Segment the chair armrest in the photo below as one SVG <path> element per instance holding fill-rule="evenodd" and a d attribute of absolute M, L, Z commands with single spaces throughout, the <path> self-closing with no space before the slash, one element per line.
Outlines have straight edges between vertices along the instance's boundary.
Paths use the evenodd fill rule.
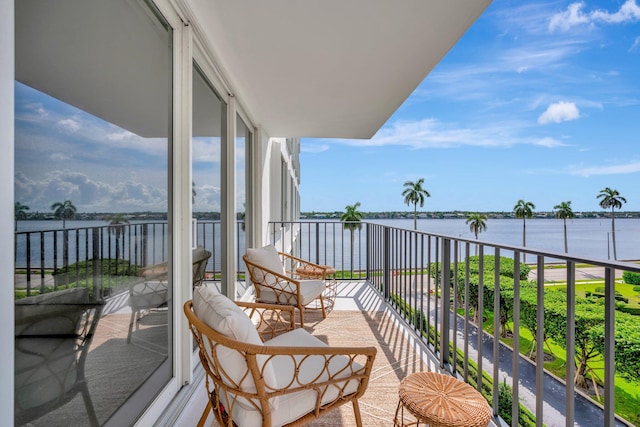
<path fill-rule="evenodd" d="M 272 338 L 285 332 L 295 329 L 295 308 L 291 306 L 252 302 L 246 302 L 236 301 L 235 303 L 253 320 L 260 335 L 263 340 Z"/>
<path fill-rule="evenodd" d="M 317 274 L 322 280 L 326 279 L 327 267 L 322 265 L 317 264 L 297 257 L 283 252 L 279 252 L 280 255 L 291 262 L 291 271 L 288 273 L 295 277 L 300 277 L 300 274 L 296 272 L 296 269 L 301 267 L 303 268 L 307 268 L 316 272 L 317 270 Z"/>
<path fill-rule="evenodd" d="M 168 262 L 160 263 L 143 267 L 138 270 L 138 277 L 141 277 L 145 279 L 145 281 L 154 280 L 162 280 L 167 278 L 168 274 Z"/>
<path fill-rule="evenodd" d="M 271 288 L 277 294 L 286 294 L 279 302 L 282 304 L 290 304 L 295 298 L 296 302 L 300 295 L 300 280 L 288 276 L 274 271 L 249 261 L 246 256 L 243 256 L 252 283 L 257 286 Z M 264 280 L 268 277 L 272 277 L 274 280 Z M 260 295 L 259 289 L 256 289 L 258 298 Z"/>

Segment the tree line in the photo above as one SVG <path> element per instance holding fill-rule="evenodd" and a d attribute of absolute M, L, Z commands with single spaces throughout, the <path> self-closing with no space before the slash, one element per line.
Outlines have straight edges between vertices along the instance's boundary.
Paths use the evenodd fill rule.
<path fill-rule="evenodd" d="M 418 206 L 423 207 L 426 199 L 432 196 L 424 186 L 424 177 L 416 181 L 406 181 L 403 185 L 404 189 L 401 193 L 407 206 L 413 205 L 413 211 L 414 229 L 417 230 Z M 621 209 L 626 200 L 617 190 L 606 187 L 600 191 L 596 197 L 602 209 L 611 209 L 611 233 L 614 259 L 617 259 L 615 236 L 615 209 Z M 512 211 L 515 217 L 523 220 L 522 246 L 526 248 L 526 220 L 534 217 L 535 203 L 521 199 L 516 202 Z M 573 219 L 576 215 L 571 208 L 571 201 L 563 201 L 553 207 L 553 213 L 556 218 L 563 220 L 564 238 L 564 251 L 568 254 L 567 219 Z M 488 214 L 479 212 L 467 212 L 466 217 L 466 223 L 477 240 L 480 233 L 487 230 Z M 345 223 L 344 228 L 352 231 L 357 228 L 364 215 L 357 209 L 362 205 L 358 202 L 353 205 L 347 205 L 344 212 L 339 219 Z M 523 261 L 526 262 L 526 254 L 523 252 Z"/>

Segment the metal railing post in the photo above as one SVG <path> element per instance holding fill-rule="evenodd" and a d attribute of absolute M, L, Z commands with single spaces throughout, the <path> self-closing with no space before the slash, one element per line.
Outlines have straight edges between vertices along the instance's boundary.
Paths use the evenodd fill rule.
<path fill-rule="evenodd" d="M 390 298 L 391 274 L 391 260 L 390 239 L 390 228 L 386 227 L 384 229 L 383 258 L 384 262 L 383 272 L 384 280 L 383 284 L 384 286 L 384 297 L 387 302 Z"/>
<path fill-rule="evenodd" d="M 441 322 L 440 345 L 440 367 L 443 368 L 449 363 L 450 312 L 451 280 L 451 240 L 446 238 L 442 240 L 441 285 L 441 289 L 442 301 L 441 305 L 442 311 Z"/>
<path fill-rule="evenodd" d="M 315 229 L 316 235 L 316 241 L 315 239 L 316 245 L 315 251 L 316 253 L 316 261 L 315 259 L 316 264 L 320 264 L 320 232 L 319 227 L 320 229 L 320 223 L 316 221 L 316 231 Z M 325 234 L 326 232 L 326 227 L 325 229 Z"/>
<path fill-rule="evenodd" d="M 147 261 L 148 257 L 148 224 L 146 223 L 142 225 L 141 247 L 141 264 L 144 268 L 148 265 Z"/>
<path fill-rule="evenodd" d="M 101 270 L 100 254 L 100 228 L 95 226 L 92 230 L 92 271 L 93 293 L 93 299 L 98 300 Z"/>
<path fill-rule="evenodd" d="M 615 269 L 608 266 L 605 270 L 605 312 L 604 357 L 604 387 L 605 409 L 604 420 L 606 426 L 613 426 L 615 422 L 615 383 L 614 385 L 615 377 Z"/>

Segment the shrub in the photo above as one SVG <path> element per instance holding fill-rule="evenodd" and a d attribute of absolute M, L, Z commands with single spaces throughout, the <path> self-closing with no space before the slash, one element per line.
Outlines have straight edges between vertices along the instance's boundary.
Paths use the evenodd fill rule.
<path fill-rule="evenodd" d="M 623 278 L 625 283 L 635 285 L 640 285 L 640 273 L 626 271 L 624 272 L 623 273 Z M 634 290 L 636 290 L 635 287 Z"/>

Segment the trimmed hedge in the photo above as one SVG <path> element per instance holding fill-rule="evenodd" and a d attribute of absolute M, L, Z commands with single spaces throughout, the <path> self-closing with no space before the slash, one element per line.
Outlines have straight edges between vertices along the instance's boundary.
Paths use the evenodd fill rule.
<path fill-rule="evenodd" d="M 623 278 L 625 283 L 635 285 L 640 285 L 640 273 L 626 271 L 624 272 L 623 273 Z M 634 288 L 634 290 L 638 290 L 636 289 Z"/>

